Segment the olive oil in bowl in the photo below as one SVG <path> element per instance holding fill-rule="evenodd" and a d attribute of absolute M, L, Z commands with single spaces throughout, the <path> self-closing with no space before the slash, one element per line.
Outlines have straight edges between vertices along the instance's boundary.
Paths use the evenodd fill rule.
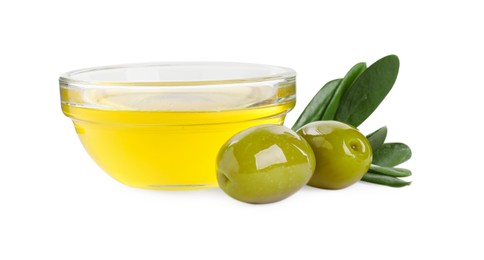
<path fill-rule="evenodd" d="M 149 189 L 165 189 L 172 190 L 216 187 L 215 160 L 220 147 L 233 135 L 251 126 L 262 124 L 282 124 L 285 116 L 295 105 L 295 86 L 293 74 L 281 76 L 277 73 L 276 77 L 269 76 L 265 79 L 236 80 L 224 79 L 182 82 L 178 81 L 153 81 L 141 82 L 137 81 L 117 82 L 77 82 L 67 77 L 61 78 L 61 96 L 63 113 L 72 119 L 77 133 L 86 150 L 97 164 L 113 178 L 126 185 Z M 166 72 L 165 65 L 158 65 L 156 72 Z M 130 72 L 129 67 L 122 72 Z"/>

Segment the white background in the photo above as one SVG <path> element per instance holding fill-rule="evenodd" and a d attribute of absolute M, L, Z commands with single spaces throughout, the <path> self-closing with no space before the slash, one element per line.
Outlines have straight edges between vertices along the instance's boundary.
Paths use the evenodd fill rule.
<path fill-rule="evenodd" d="M 249 1 L 50 1 L 1 1 L 0 6 L 0 152 L 0 259 L 281 259 L 442 259 L 483 259 L 484 226 L 483 221 L 484 173 L 482 165 L 484 145 L 482 128 L 478 127 L 483 111 L 483 8 L 475 1 L 399 1 L 331 1 Z M 231 199 L 218 189 L 176 192 L 139 190 L 121 185 L 102 172 L 87 155 L 78 140 L 71 122 L 61 113 L 57 79 L 61 73 L 78 68 L 123 63 L 159 61 L 236 61 L 288 66 L 298 71 L 298 104 L 285 121 L 290 127 L 315 92 L 327 81 L 343 76 L 352 65 L 361 61 L 371 63 L 392 52 L 400 57 L 401 67 L 398 80 L 387 99 L 360 129 L 366 134 L 383 125 L 389 128 L 388 141 L 403 141 L 413 148 L 413 158 L 402 166 L 413 169 L 413 185 L 399 189 L 361 183 L 340 191 L 327 191 L 306 187 L 287 200 L 270 205 L 249 205 Z"/>

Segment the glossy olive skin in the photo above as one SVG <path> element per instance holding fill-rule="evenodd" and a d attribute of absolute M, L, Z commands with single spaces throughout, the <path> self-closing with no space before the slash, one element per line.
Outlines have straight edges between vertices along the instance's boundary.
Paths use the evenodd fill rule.
<path fill-rule="evenodd" d="M 310 146 L 304 139 L 289 128 L 279 125 L 259 125 L 245 130 L 235 135 L 224 144 L 220 150 L 217 159 L 217 177 L 220 188 L 231 197 L 240 201 L 256 204 L 271 203 L 287 198 L 307 184 L 315 169 L 315 158 Z"/>
<path fill-rule="evenodd" d="M 349 125 L 335 121 L 318 121 L 305 125 L 296 132 L 309 142 L 314 152 L 316 159 L 316 169 L 308 185 L 315 187 L 327 189 L 341 189 L 349 186 L 360 180 L 369 168 L 372 160 L 372 154 L 371 145 L 364 135 L 360 133 L 357 129 Z"/>

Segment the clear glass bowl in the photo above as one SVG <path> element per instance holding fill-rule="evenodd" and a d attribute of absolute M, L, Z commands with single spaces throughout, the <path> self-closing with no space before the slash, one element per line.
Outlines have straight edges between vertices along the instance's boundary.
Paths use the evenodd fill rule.
<path fill-rule="evenodd" d="M 115 179 L 129 186 L 151 189 L 191 189 L 216 187 L 215 159 L 219 149 L 223 143 L 236 133 L 251 126 L 262 124 L 282 124 L 286 114 L 295 106 L 295 72 L 287 68 L 254 64 L 218 62 L 182 62 L 180 63 L 156 63 L 109 66 L 77 70 L 63 74 L 59 79 L 62 109 L 65 115 L 71 118 L 80 139 L 86 150 L 97 164 L 107 173 Z"/>

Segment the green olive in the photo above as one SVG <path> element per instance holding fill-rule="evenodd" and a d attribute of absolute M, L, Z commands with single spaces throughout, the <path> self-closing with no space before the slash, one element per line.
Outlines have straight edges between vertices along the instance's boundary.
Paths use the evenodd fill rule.
<path fill-rule="evenodd" d="M 315 169 L 315 158 L 310 146 L 303 138 L 289 128 L 279 125 L 261 125 L 249 128 L 235 135 L 224 144 L 220 150 L 217 159 L 217 177 L 220 188 L 231 197 L 244 202 L 258 204 L 275 202 L 288 197 L 307 184 Z"/>
<path fill-rule="evenodd" d="M 372 154 L 371 145 L 364 135 L 360 133 L 357 129 L 349 125 L 335 121 L 318 121 L 306 125 L 297 131 L 311 146 L 314 152 L 316 159 L 316 169 L 308 185 L 315 187 L 327 189 L 339 189 L 347 187 L 360 180 L 369 168 L 372 160 Z"/>

